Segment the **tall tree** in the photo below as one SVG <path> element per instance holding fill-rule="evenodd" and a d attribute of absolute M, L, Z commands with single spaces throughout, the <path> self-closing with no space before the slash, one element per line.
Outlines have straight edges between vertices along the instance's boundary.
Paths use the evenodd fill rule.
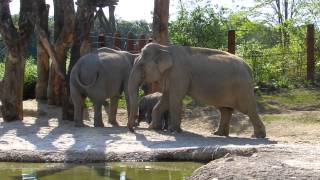
<path fill-rule="evenodd" d="M 169 12 L 169 8 L 170 0 L 154 0 L 154 6 L 153 25 L 153 40 L 161 44 L 167 44 L 169 43 L 168 36 L 168 24 Z"/>
<path fill-rule="evenodd" d="M 73 42 L 74 38 L 75 13 L 73 0 L 54 0 L 55 17 L 54 40 L 53 50 L 54 50 L 57 62 L 61 70 L 64 75 L 66 74 L 66 65 L 68 49 L 70 48 Z M 57 74 L 55 66 L 51 65 L 50 73 L 49 77 L 48 96 L 48 104 L 61 105 L 64 98 L 62 92 L 64 91 L 63 86 L 64 80 Z"/>
<path fill-rule="evenodd" d="M 36 98 L 39 99 L 47 99 L 47 93 L 49 74 L 49 66 L 50 68 L 49 61 L 49 56 L 47 52 L 41 42 L 39 38 L 38 37 L 37 46 L 37 71 L 38 77 L 37 75 L 36 94 Z M 37 8 L 36 12 L 36 16 L 37 16 L 39 25 L 44 31 L 44 32 L 48 38 L 49 34 L 48 23 L 49 9 L 49 5 L 46 5 L 46 4 L 45 0 L 39 0 L 37 4 L 33 7 Z"/>
<path fill-rule="evenodd" d="M 19 19 L 18 28 L 15 27 L 12 20 L 9 6 L 10 0 L 0 0 L 0 32 L 5 43 L 7 47 L 6 59 L 5 66 L 5 73 L 3 81 L 2 107 L 1 110 L 3 117 L 4 121 L 23 120 L 23 106 L 22 102 L 23 98 L 23 84 L 25 63 L 25 59 L 27 42 L 31 35 L 33 30 L 33 26 L 28 15 L 32 14 L 32 0 L 20 0 L 20 12 Z"/>
<path fill-rule="evenodd" d="M 313 0 L 259 0 L 255 0 L 256 4 L 254 7 L 254 11 L 252 11 L 254 16 L 258 15 L 263 18 L 264 21 L 274 26 L 274 25 L 278 26 L 281 37 L 282 42 L 285 47 L 287 47 L 289 43 L 289 29 L 290 25 L 294 24 L 298 25 L 300 24 L 304 24 L 313 20 L 316 14 L 309 12 L 317 12 L 314 10 L 316 4 L 320 3 Z"/>

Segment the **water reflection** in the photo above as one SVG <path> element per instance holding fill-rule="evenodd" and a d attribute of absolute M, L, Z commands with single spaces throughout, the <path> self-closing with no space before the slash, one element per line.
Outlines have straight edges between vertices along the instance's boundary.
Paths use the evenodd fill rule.
<path fill-rule="evenodd" d="M 140 179 L 161 180 L 165 179 L 168 180 L 182 180 L 191 175 L 194 170 L 202 165 L 201 163 L 185 162 L 172 163 L 159 162 L 155 163 L 118 163 L 96 164 L 58 164 L 12 163 L 0 163 L 0 179 L 25 180 L 64 180 L 74 179 L 81 180 L 92 180 L 90 179 L 99 180 L 136 180 Z"/>

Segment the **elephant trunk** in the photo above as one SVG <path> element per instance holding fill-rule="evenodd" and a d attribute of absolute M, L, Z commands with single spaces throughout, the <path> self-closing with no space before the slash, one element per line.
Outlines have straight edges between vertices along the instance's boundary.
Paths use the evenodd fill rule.
<path fill-rule="evenodd" d="M 138 95 L 139 87 L 142 81 L 142 73 L 139 67 L 135 66 L 132 70 L 132 71 L 130 75 L 128 85 L 129 103 L 129 107 L 130 109 L 128 122 L 127 126 L 131 132 L 135 131 L 133 129 L 137 115 L 138 111 Z"/>

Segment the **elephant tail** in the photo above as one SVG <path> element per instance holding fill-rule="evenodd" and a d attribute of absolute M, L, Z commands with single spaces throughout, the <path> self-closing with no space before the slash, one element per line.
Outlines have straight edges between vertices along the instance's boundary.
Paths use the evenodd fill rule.
<path fill-rule="evenodd" d="M 251 67 L 246 63 L 244 63 L 247 70 L 249 74 L 251 79 L 253 79 L 253 73 Z"/>
<path fill-rule="evenodd" d="M 77 82 L 82 88 L 87 89 L 93 87 L 97 81 L 99 77 L 99 73 L 97 71 L 95 74 L 95 77 L 93 81 L 87 84 L 85 84 L 81 81 L 79 72 L 76 76 L 76 80 Z"/>

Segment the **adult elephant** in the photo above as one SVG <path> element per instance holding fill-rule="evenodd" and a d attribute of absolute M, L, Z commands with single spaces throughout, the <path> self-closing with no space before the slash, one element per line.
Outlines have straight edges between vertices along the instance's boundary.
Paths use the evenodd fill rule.
<path fill-rule="evenodd" d="M 127 88 L 129 75 L 135 59 L 138 55 L 129 53 L 124 51 L 119 51 L 107 48 L 100 48 L 100 49 L 82 56 L 74 66 L 71 72 L 70 79 L 70 92 L 74 107 L 74 115 L 75 125 L 80 127 L 84 126 L 83 121 L 83 105 L 85 97 L 89 97 L 93 103 L 94 109 L 94 127 L 103 127 L 101 108 L 107 98 L 110 98 L 110 107 L 108 115 L 108 122 L 114 125 L 117 125 L 116 118 L 119 96 L 124 92 L 128 104 L 128 93 Z M 130 110 L 127 105 L 128 112 Z"/>
<path fill-rule="evenodd" d="M 228 136 L 230 120 L 234 109 L 248 115 L 254 128 L 254 136 L 258 138 L 263 138 L 266 136 L 265 127 L 257 113 L 250 68 L 242 59 L 229 53 L 217 50 L 202 48 L 175 46 L 164 46 L 154 43 L 150 43 L 143 48 L 141 54 L 136 60 L 130 75 L 128 87 L 131 110 L 128 123 L 129 130 L 133 131 L 134 122 L 137 109 L 137 93 L 139 85 L 143 82 L 152 83 L 150 82 L 160 81 L 163 95 L 153 110 L 151 128 L 156 129 L 160 129 L 162 123 L 160 119 L 162 113 L 169 108 L 170 117 L 169 130 L 180 132 L 182 101 L 185 96 L 188 95 L 202 103 L 216 106 L 221 111 L 221 118 L 218 129 L 214 134 L 222 136 Z"/>

